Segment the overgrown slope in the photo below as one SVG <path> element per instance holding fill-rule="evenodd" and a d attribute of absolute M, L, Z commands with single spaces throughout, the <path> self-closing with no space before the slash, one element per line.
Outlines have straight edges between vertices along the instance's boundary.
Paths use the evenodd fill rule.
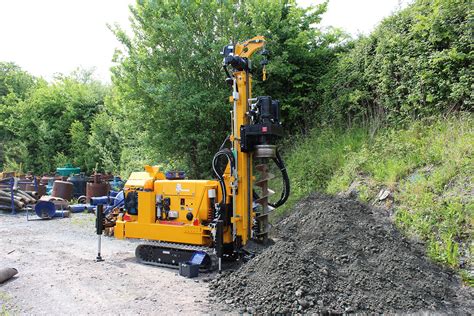
<path fill-rule="evenodd" d="M 472 114 L 468 112 L 473 110 L 472 42 L 474 9 L 470 0 L 416 0 L 411 5 L 387 18 L 368 36 L 355 41 L 349 51 L 340 55 L 338 61 L 322 81 L 324 96 L 322 105 L 317 109 L 317 126 L 309 136 L 298 141 L 295 147 L 287 151 L 288 167 L 293 189 L 290 202 L 280 213 L 289 210 L 297 200 L 315 191 L 353 196 L 363 201 L 387 207 L 394 212 L 394 220 L 408 235 L 426 241 L 428 254 L 435 260 L 456 268 L 472 269 L 474 203 L 472 186 L 474 170 L 473 151 L 474 139 Z"/>
<path fill-rule="evenodd" d="M 439 118 L 413 122 L 404 128 L 385 128 L 371 138 L 368 131 L 363 129 L 351 129 L 343 131 L 329 128 L 315 131 L 313 135 L 299 143 L 286 158 L 293 189 L 288 205 L 280 210 L 280 214 L 289 210 L 295 202 L 313 191 L 317 191 L 354 196 L 363 201 L 393 210 L 395 222 L 408 234 L 426 242 L 428 254 L 434 259 L 450 266 L 458 268 L 467 268 L 472 264 L 473 240 L 472 231 L 474 220 L 474 200 L 472 191 L 474 159 L 474 119 L 472 114 L 465 114 L 447 119 Z M 389 195 L 382 200 L 378 197 L 383 189 Z"/>

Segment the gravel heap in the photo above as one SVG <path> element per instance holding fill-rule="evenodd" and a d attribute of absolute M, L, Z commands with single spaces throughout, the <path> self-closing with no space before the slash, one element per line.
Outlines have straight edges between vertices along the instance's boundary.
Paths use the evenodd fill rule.
<path fill-rule="evenodd" d="M 422 246 L 403 237 L 383 212 L 354 201 L 321 195 L 314 195 L 299 203 L 290 215 L 274 227 L 275 243 L 253 259 L 236 270 L 224 272 L 211 282 L 211 300 L 223 303 L 230 309 L 258 313 L 288 313 L 417 312 L 468 313 L 474 309 L 472 290 L 462 286 L 458 277 L 452 272 L 433 263 L 426 257 Z"/>

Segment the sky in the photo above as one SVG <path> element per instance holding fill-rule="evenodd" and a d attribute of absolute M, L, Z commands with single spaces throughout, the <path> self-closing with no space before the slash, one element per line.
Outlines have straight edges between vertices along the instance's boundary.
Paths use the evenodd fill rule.
<path fill-rule="evenodd" d="M 18 0 L 0 0 L 0 61 L 12 61 L 35 76 L 39 76 L 51 81 L 57 73 L 67 74 L 79 67 L 89 69 L 94 68 L 96 78 L 106 82 L 110 82 L 110 74 L 109 70 L 112 65 L 112 58 L 115 48 L 121 46 L 106 25 L 117 23 L 129 31 L 129 5 L 134 3 L 134 0 Z M 388 16 L 399 8 L 405 6 L 408 0 L 330 0 L 327 13 L 323 16 L 322 26 L 335 26 L 343 29 L 355 36 L 359 34 L 368 34 L 384 17 Z M 323 0 L 296 0 L 300 5 L 304 6 L 321 3 Z"/>

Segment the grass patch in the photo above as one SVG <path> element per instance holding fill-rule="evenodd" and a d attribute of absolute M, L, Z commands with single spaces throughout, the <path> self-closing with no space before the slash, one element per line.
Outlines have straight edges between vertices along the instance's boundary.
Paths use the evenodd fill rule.
<path fill-rule="evenodd" d="M 327 184 L 331 179 L 334 173 L 341 168 L 346 161 L 348 156 L 357 151 L 362 145 L 368 141 L 368 134 L 365 129 L 354 129 L 347 131 L 327 128 L 313 131 L 310 136 L 296 141 L 297 144 L 286 158 L 286 164 L 291 182 L 291 194 L 287 203 L 282 207 L 277 209 L 278 215 L 284 215 L 297 201 L 315 191 L 325 191 Z M 278 188 L 279 183 L 272 184 L 274 187 Z"/>
<path fill-rule="evenodd" d="M 10 305 L 11 297 L 7 292 L 1 291 L 0 292 L 0 316 L 8 316 L 14 314 L 14 310 L 12 309 Z"/>
<path fill-rule="evenodd" d="M 95 222 L 95 216 L 92 214 L 91 214 L 87 216 L 73 216 L 71 219 L 71 224 L 82 228 L 87 227 L 93 227 L 93 223 Z M 84 211 L 84 214 L 88 214 L 87 211 Z"/>

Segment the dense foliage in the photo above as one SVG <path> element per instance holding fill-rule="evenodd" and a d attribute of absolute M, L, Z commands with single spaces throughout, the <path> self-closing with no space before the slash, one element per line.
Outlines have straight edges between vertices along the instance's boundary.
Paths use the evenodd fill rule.
<path fill-rule="evenodd" d="M 231 89 L 224 82 L 224 74 L 221 68 L 222 58 L 219 53 L 226 44 L 251 38 L 257 34 L 264 35 L 268 40 L 267 48 L 272 52 L 269 81 L 261 83 L 260 66 L 256 57 L 254 76 L 256 84 L 256 93 L 271 95 L 282 100 L 286 127 L 291 134 L 311 127 L 313 108 L 321 100 L 315 88 L 334 58 L 335 49 L 328 46 L 337 43 L 339 36 L 336 32 L 324 34 L 314 27 L 325 8 L 325 4 L 313 8 L 303 9 L 297 6 L 294 1 L 268 0 L 253 0 L 240 2 L 224 1 L 173 1 L 169 2 L 153 1 L 139 1 L 132 10 L 133 37 L 129 37 L 116 26 L 113 30 L 125 48 L 117 53 L 116 59 L 120 64 L 113 69 L 113 80 L 127 123 L 127 136 L 134 140 L 124 145 L 134 148 L 141 146 L 140 155 L 147 154 L 149 160 L 166 162 L 184 167 L 194 176 L 209 176 L 211 157 L 230 130 L 228 95 Z"/>
<path fill-rule="evenodd" d="M 100 138 L 103 142 L 103 135 L 98 136 L 95 127 L 100 116 L 95 115 L 103 108 L 104 98 L 108 89 L 100 83 L 91 79 L 91 73 L 80 71 L 74 73 L 70 76 L 60 76 L 52 83 L 48 83 L 41 79 L 37 79 L 21 70 L 17 66 L 3 62 L 0 66 L 1 73 L 0 112 L 2 116 L 0 131 L 2 135 L 1 143 L 3 168 L 24 171 L 47 172 L 54 170 L 59 165 L 69 162 L 79 165 L 86 171 L 92 171 L 96 164 L 98 156 L 94 154 L 101 146 L 94 146 L 93 139 Z"/>
<path fill-rule="evenodd" d="M 19 122 L 16 112 L 18 103 L 27 98 L 31 90 L 38 84 L 37 79 L 30 75 L 19 67 L 12 63 L 6 63 L 2 62 L 0 65 L 0 166 L 4 164 L 6 154 L 10 151 L 15 150 L 17 138 L 17 133 Z"/>
<path fill-rule="evenodd" d="M 113 87 L 107 87 L 94 80 L 87 71 L 79 71 L 67 76 L 60 76 L 50 83 L 30 75 L 11 63 L 0 63 L 0 168 L 51 172 L 57 165 L 69 162 L 81 166 L 86 172 L 95 169 L 118 172 L 125 176 L 147 163 L 162 163 L 168 168 L 183 168 L 193 177 L 209 177 L 211 157 L 229 131 L 229 87 L 225 84 L 219 52 L 225 44 L 247 39 L 257 34 L 266 36 L 271 53 L 267 81 L 261 81 L 260 55 L 255 56 L 254 69 L 255 95 L 269 95 L 282 101 L 284 125 L 288 138 L 295 140 L 319 132 L 310 130 L 315 126 L 367 124 L 375 130 L 381 121 L 396 124 L 412 119 L 461 110 L 472 110 L 472 24 L 473 11 L 468 0 L 418 0 L 405 9 L 384 20 L 371 35 L 350 41 L 338 30 L 318 30 L 318 23 L 327 4 L 303 9 L 291 0 L 205 1 L 139 1 L 131 7 L 132 34 L 127 34 L 118 26 L 110 26 L 122 46 L 114 55 L 116 65 L 112 70 Z"/>
<path fill-rule="evenodd" d="M 370 36 L 359 39 L 348 53 L 341 55 L 337 64 L 326 77 L 324 81 L 325 87 L 324 107 L 321 112 L 322 122 L 367 123 L 373 124 L 383 120 L 393 124 L 436 114 L 444 114 L 459 110 L 472 110 L 474 105 L 473 96 L 474 79 L 473 74 L 473 29 L 474 7 L 471 0 L 417 0 L 409 7 L 384 20 Z"/>

